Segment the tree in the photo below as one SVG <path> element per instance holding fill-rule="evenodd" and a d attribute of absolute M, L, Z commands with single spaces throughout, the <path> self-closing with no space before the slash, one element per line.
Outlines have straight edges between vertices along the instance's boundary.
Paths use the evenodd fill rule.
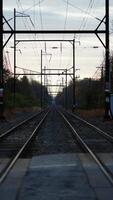
<path fill-rule="evenodd" d="M 21 107 L 37 106 L 41 106 L 40 105 L 41 84 L 36 81 L 33 80 L 31 81 L 30 82 L 26 76 L 24 76 L 20 79 L 16 78 L 16 95 L 15 93 L 16 101 L 16 106 Z M 13 78 L 9 76 L 10 77 L 6 79 L 5 86 L 5 93 L 6 105 L 9 106 L 13 106 L 13 101 L 14 93 L 13 95 L 14 87 L 14 80 Z M 43 104 L 45 103 L 47 106 L 48 100 L 49 102 L 51 98 L 49 94 L 48 96 L 47 88 L 43 86 L 43 90 L 46 95 Z"/>
<path fill-rule="evenodd" d="M 84 78 L 86 79 L 76 81 L 76 92 L 75 90 L 76 96 L 76 106 L 80 108 L 88 109 L 102 107 L 104 103 L 104 92 L 102 88 L 101 81 L 102 80 L 94 80 L 90 78 Z M 68 93 L 68 108 L 72 108 L 73 101 L 72 97 L 73 98 L 72 92 L 73 87 L 73 83 L 71 82 L 67 89 Z M 64 89 L 64 92 L 58 94 L 56 98 L 56 102 L 59 104 L 64 105 L 65 91 Z"/>

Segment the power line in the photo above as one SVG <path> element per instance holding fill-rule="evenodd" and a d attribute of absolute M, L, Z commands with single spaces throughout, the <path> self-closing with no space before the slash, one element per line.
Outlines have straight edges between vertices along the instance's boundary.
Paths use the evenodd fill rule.
<path fill-rule="evenodd" d="M 31 31 L 31 27 L 29 25 L 28 19 L 26 17 L 25 19 L 27 23 L 27 25 L 25 22 L 23 17 L 22 20 L 24 24 L 25 28 L 29 30 L 30 29 Z M 20 0 L 19 1 L 17 0 L 17 4 L 18 8 L 22 10 L 22 13 L 24 13 L 24 9 L 23 8 Z M 38 49 L 37 47 L 37 52 L 35 52 L 35 49 L 33 45 L 31 45 L 33 49 L 35 57 L 36 56 L 37 56 Z M 32 21 L 31 19 L 30 22 L 32 22 Z M 32 23 L 30 24 L 34 25 Z M 35 46 L 36 48 L 36 43 Z M 29 17 L 29 19 L 30 19 L 30 18 Z M 28 27 L 27 28 L 27 26 L 28 26 Z M 33 27 L 34 27 L 35 26 L 33 26 Z M 29 36 L 29 38 L 30 38 L 30 37 Z M 39 55 L 39 54 L 38 53 L 38 55 Z"/>
<path fill-rule="evenodd" d="M 76 6 L 69 2 L 68 1 L 68 5 L 69 5 L 74 8 L 79 10 L 83 13 L 87 14 L 93 18 L 99 21 L 100 21 L 102 20 L 97 17 L 82 9 Z M 62 0 L 63 2 L 67 4 L 67 1 L 66 0 Z"/>
<path fill-rule="evenodd" d="M 41 27 L 43 29 L 43 20 L 42 20 L 41 3 L 42 1 L 39 1 L 38 5 L 39 5 L 39 13 L 40 13 Z M 35 26 L 32 21 L 31 18 L 29 17 L 30 21 L 33 27 L 35 28 Z M 22 11 L 23 13 L 23 8 L 20 0 L 19 3 Z M 34 51 L 35 56 L 37 56 L 37 53 L 35 53 L 35 50 L 32 44 L 32 47 Z M 27 18 L 26 21 L 27 21 L 28 28 L 31 30 L 31 27 L 29 25 L 27 20 Z M 35 47 L 37 47 L 37 52 L 38 52 L 38 48 L 35 42 Z M 24 23 L 25 27 L 27 27 L 26 24 Z M 42 50 L 41 44 L 39 43 Z M 47 58 L 46 58 L 46 62 L 47 62 Z M 24 12 L 25 13 L 25 12 Z M 23 19 L 23 18 L 22 19 Z M 24 20 L 23 20 L 24 21 Z M 44 36 L 43 36 L 44 37 Z M 35 39 L 35 38 L 34 39 Z M 39 54 L 38 54 L 39 55 Z"/>
<path fill-rule="evenodd" d="M 64 25 L 64 31 L 66 28 L 67 20 L 68 16 L 68 12 L 69 0 L 67 0 L 66 11 L 66 13 Z"/>
<path fill-rule="evenodd" d="M 41 27 L 42 31 L 43 29 L 43 21 L 42 16 L 41 5 L 40 0 L 39 1 L 39 11 L 40 15 Z"/>
<path fill-rule="evenodd" d="M 87 16 L 84 16 L 81 24 L 79 29 L 83 29 L 85 28 L 88 18 L 88 13 Z M 94 0 L 90 0 L 88 6 L 87 10 L 85 11 L 90 14 L 92 7 L 93 9 Z M 82 27 L 83 27 L 84 28 L 82 28 Z"/>
<path fill-rule="evenodd" d="M 34 24 L 35 26 L 36 16 L 36 9 L 35 11 L 36 8 L 35 3 L 36 5 L 35 0 L 34 1 Z M 35 27 L 34 26 L 34 28 L 35 28 Z"/>
<path fill-rule="evenodd" d="M 25 13 L 32 9 L 33 8 L 37 6 L 40 6 L 38 5 L 42 3 L 46 0 L 39 0 L 39 2 L 38 3 L 34 3 L 34 5 L 24 10 L 23 13 Z"/>

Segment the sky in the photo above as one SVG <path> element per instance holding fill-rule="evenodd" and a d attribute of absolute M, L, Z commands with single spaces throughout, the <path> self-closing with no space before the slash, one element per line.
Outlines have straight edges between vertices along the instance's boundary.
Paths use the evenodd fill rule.
<path fill-rule="evenodd" d="M 41 0 L 3 0 L 4 8 L 4 16 L 8 19 L 13 18 L 14 7 L 16 8 L 17 14 L 16 20 L 17 24 L 17 30 L 68 30 L 74 29 L 75 30 L 85 30 L 89 29 L 91 30 L 95 30 L 99 23 L 98 19 L 102 19 L 105 15 L 105 0 Z M 37 71 L 40 72 L 41 54 L 41 48 L 43 52 L 43 67 L 46 66 L 46 68 L 60 68 L 67 69 L 72 67 L 72 57 L 73 53 L 72 44 L 69 42 L 47 42 L 46 44 L 43 42 L 35 42 L 30 43 L 19 43 L 17 46 L 17 61 L 16 66 Z M 94 73 L 101 64 L 104 58 L 105 49 L 95 35 L 80 35 L 76 34 L 75 37 L 76 52 L 75 53 L 76 69 L 81 69 L 76 71 L 76 76 L 79 78 L 93 77 Z M 63 34 L 59 35 L 43 35 L 17 35 L 17 39 L 53 39 L 62 39 L 73 40 L 74 35 L 67 35 Z M 110 0 L 110 49 L 113 50 L 113 27 L 112 23 L 113 19 L 113 1 Z M 8 52 L 12 69 L 13 69 L 13 36 L 10 41 L 5 48 L 5 52 Z M 50 76 L 52 77 L 47 77 L 48 81 L 55 84 L 61 80 L 62 82 L 62 76 L 58 77 L 54 77 Z M 28 15 L 30 17 L 20 17 L 19 12 L 24 13 L 24 15 Z M 105 29 L 104 22 L 100 28 L 101 29 Z M 13 19 L 9 22 L 13 28 Z M 9 29 L 5 23 L 4 29 Z M 101 35 L 102 40 L 104 41 L 104 37 L 105 36 Z M 5 34 L 4 41 L 8 38 Z M 71 79 L 71 77 L 68 77 L 68 83 Z M 40 77 L 36 77 L 39 81 L 40 81 Z M 45 50 L 46 48 L 47 55 L 45 55 Z M 97 48 L 93 48 L 96 46 Z"/>

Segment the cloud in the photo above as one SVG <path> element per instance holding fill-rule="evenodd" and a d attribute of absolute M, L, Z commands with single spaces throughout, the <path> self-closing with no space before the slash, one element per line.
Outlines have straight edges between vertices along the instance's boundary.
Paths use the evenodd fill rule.
<path fill-rule="evenodd" d="M 31 6 L 33 5 L 33 1 L 29 0 L 21 0 L 23 8 L 23 9 L 27 9 L 31 7 L 32 7 L 31 9 L 26 12 L 31 15 L 33 21 L 35 16 L 36 18 L 36 28 L 40 29 L 41 27 L 41 23 L 40 16 L 42 13 L 42 17 L 43 25 L 44 29 L 63 29 L 64 27 L 64 23 L 66 15 L 66 4 L 61 0 L 45 0 L 41 5 L 41 9 L 39 9 L 39 6 L 36 6 L 35 9 Z M 77 65 L 81 67 L 81 72 L 82 77 L 84 77 L 92 75 L 96 68 L 96 67 L 100 65 L 103 58 L 103 48 L 96 49 L 96 50 L 92 48 L 83 48 L 88 46 L 88 47 L 97 45 L 101 46 L 101 44 L 94 35 L 82 35 L 80 38 L 81 42 L 81 46 L 76 48 Z M 69 5 L 68 10 L 68 15 L 66 27 L 68 29 L 78 29 L 84 16 L 85 17 L 89 20 L 88 21 L 87 26 L 84 28 L 90 28 L 94 29 L 98 23 L 98 21 L 97 21 L 90 16 L 76 9 Z M 25 44 L 19 46 L 20 48 L 24 46 L 27 47 L 23 50 L 22 48 L 22 56 L 18 55 L 17 61 L 18 61 L 17 65 L 23 67 L 33 66 L 33 69 L 37 69 L 40 64 L 40 47 L 38 48 L 38 52 L 36 57 L 35 58 L 34 52 L 32 48 L 32 44 L 31 46 L 27 44 L 23 43 Z M 101 0 L 100 1 L 96 0 L 94 6 L 95 7 L 91 10 L 91 14 L 101 19 L 104 17 L 105 11 L 104 2 L 105 1 Z M 15 6 L 19 12 L 18 6 L 17 8 L 16 0 L 4 0 L 4 14 L 5 14 L 7 18 L 11 15 L 13 16 L 13 10 Z M 71 50 L 69 48 L 65 55 L 63 55 L 62 60 L 62 65 L 63 67 L 67 66 L 67 64 L 71 65 L 72 59 L 72 55 L 70 55 Z M 86 10 L 89 2 L 89 0 L 70 0 L 71 3 L 80 7 L 84 10 Z M 59 54 L 58 57 L 53 56 L 51 63 L 51 67 L 55 67 L 59 66 L 60 60 Z M 110 0 L 110 20 L 112 20 L 113 18 L 113 0 Z M 50 39 L 54 38 L 54 37 L 62 39 L 63 36 L 55 35 L 50 35 L 48 36 L 44 35 L 44 38 L 46 38 L 51 37 Z M 18 19 L 17 22 L 18 29 L 26 28 L 20 23 L 21 19 Z M 66 39 L 68 38 L 72 39 L 74 35 L 68 35 L 64 38 Z M 29 37 L 24 35 L 23 38 L 28 39 L 29 39 Z M 14 44 L 13 43 L 12 39 L 11 42 L 7 44 L 9 45 Z M 11 61 L 13 64 L 13 56 L 11 56 Z M 43 38 L 41 35 L 39 35 L 38 34 L 39 40 L 41 36 Z M 13 50 L 9 49 L 10 53 Z M 25 18 L 24 21 L 26 20 Z"/>

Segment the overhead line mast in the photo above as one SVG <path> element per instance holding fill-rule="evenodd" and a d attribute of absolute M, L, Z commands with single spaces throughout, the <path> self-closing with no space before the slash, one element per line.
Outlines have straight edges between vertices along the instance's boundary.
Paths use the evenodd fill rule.
<path fill-rule="evenodd" d="M 105 69 L 105 117 L 104 115 L 105 119 L 109 119 L 109 118 L 113 117 L 111 111 L 110 105 L 111 97 L 110 98 L 111 93 L 110 84 L 111 80 L 110 75 L 110 48 L 109 33 L 109 0 L 106 0 L 106 7 L 105 5 L 106 9 L 106 34 L 105 38 L 106 54 Z"/>
<path fill-rule="evenodd" d="M 4 90 L 3 77 L 3 0 L 1 0 L 0 3 L 0 119 L 1 121 L 4 117 L 3 115 L 4 109 L 4 102 L 3 98 L 4 94 Z"/>
<path fill-rule="evenodd" d="M 5 45 L 3 46 L 3 34 L 10 34 L 9 38 L 8 39 L 5 44 L 6 44 L 12 36 L 14 34 L 41 34 L 39 33 L 44 34 L 95 34 L 98 38 L 102 44 L 105 48 L 106 53 L 106 57 L 105 74 L 105 115 L 105 119 L 107 119 L 111 118 L 110 99 L 110 64 L 109 39 L 109 0 L 105 0 L 105 15 L 98 26 L 95 30 L 55 30 L 13 30 L 12 28 L 9 30 L 3 30 L 3 0 L 1 0 L 0 3 L 0 118 L 4 117 L 3 116 L 4 107 L 3 100 L 3 48 Z M 105 44 L 101 39 L 99 34 L 105 34 Z M 101 30 L 99 29 L 101 25 L 104 21 L 105 25 L 105 30 Z"/>

